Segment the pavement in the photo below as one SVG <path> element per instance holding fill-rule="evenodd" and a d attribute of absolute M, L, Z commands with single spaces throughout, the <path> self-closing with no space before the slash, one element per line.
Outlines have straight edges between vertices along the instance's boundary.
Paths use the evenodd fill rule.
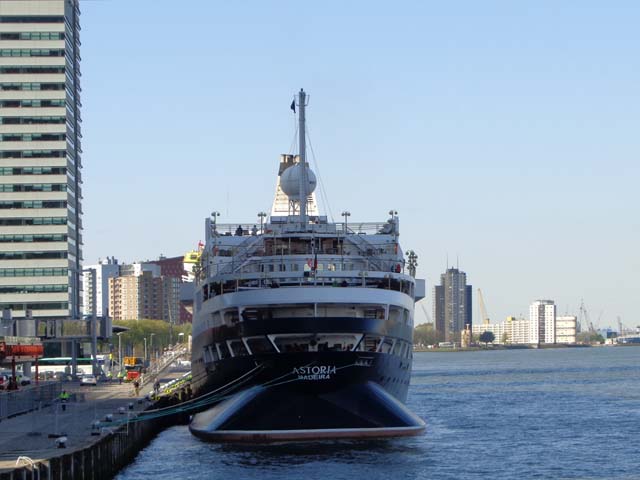
<path fill-rule="evenodd" d="M 96 421 L 104 422 L 106 414 L 112 414 L 114 422 L 121 421 L 133 412 L 140 412 L 149 405 L 143 398 L 153 390 L 152 382 L 140 388 L 139 396 L 135 397 L 133 386 L 129 383 L 120 384 L 117 380 L 110 382 L 101 382 L 96 386 L 80 386 L 79 382 L 67 382 L 62 387 L 76 399 L 67 403 L 64 412 L 61 405 L 58 401 L 44 408 L 0 421 L 0 471 L 15 468 L 18 457 L 27 457 L 34 461 L 43 460 L 84 448 L 99 440 L 100 436 L 92 435 L 92 424 Z M 184 372 L 167 372 L 160 375 L 160 380 L 163 384 L 184 374 Z M 67 437 L 66 449 L 58 449 L 54 436 L 63 435 Z M 124 408 L 125 414 L 119 413 L 120 406 Z M 129 410 L 129 403 L 133 403 L 133 411 Z"/>

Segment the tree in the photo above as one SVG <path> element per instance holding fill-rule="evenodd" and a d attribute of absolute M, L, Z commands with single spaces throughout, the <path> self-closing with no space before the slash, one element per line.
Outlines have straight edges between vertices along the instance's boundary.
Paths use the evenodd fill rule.
<path fill-rule="evenodd" d="M 435 331 L 433 323 L 424 323 L 426 324 L 421 324 L 415 327 L 413 336 L 413 340 L 414 344 L 419 345 L 432 345 L 438 342 L 437 336 L 437 332 Z"/>
<path fill-rule="evenodd" d="M 502 344 L 506 344 L 509 343 L 509 334 L 506 332 L 505 331 L 502 335 L 501 342 Z"/>
<path fill-rule="evenodd" d="M 495 336 L 493 332 L 489 331 L 485 331 L 480 335 L 479 339 L 480 341 L 485 343 L 485 346 L 488 346 L 488 343 L 493 343 L 495 339 Z"/>

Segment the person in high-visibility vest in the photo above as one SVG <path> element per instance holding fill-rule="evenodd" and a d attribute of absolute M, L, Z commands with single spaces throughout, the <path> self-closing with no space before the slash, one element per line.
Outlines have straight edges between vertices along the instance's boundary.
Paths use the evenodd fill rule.
<path fill-rule="evenodd" d="M 70 396 L 70 394 L 64 390 L 60 393 L 59 398 L 62 405 L 62 410 L 65 411 L 66 409 L 66 404 L 69 400 Z"/>

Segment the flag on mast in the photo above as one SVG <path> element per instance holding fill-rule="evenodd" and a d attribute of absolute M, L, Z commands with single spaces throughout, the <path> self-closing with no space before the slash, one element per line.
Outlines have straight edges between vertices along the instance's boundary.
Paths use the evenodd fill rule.
<path fill-rule="evenodd" d="M 290 106 L 291 110 L 293 110 L 294 113 L 296 113 L 295 100 L 296 99 L 294 99 L 291 104 Z"/>

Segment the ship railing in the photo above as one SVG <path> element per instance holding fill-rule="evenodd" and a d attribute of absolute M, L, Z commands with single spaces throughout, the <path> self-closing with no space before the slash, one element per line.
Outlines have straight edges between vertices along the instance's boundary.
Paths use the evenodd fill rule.
<path fill-rule="evenodd" d="M 372 288 L 396 291 L 414 296 L 414 278 L 404 274 L 360 271 L 336 272 L 306 272 L 302 275 L 291 275 L 297 272 L 273 272 L 265 274 L 244 275 L 240 277 L 233 275 L 222 275 L 203 289 L 205 300 L 214 296 L 222 294 L 269 288 L 306 287 L 331 287 Z"/>
<path fill-rule="evenodd" d="M 371 235 L 390 234 L 395 233 L 395 224 L 392 223 L 388 222 L 337 222 L 329 225 L 335 225 L 335 231 L 332 229 L 328 232 L 326 223 L 318 223 L 310 222 L 305 231 L 307 233 L 339 233 L 344 234 Z M 245 223 L 235 224 L 222 224 L 218 223 L 212 226 L 214 229 L 212 233 L 219 236 L 250 236 L 263 233 L 268 234 L 291 233 L 290 227 L 299 225 L 298 221 L 293 223 L 281 223 L 249 224 Z"/>
<path fill-rule="evenodd" d="M 249 255 L 243 258 L 233 257 L 231 261 L 210 265 L 209 275 L 242 274 L 280 272 L 292 271 L 297 272 L 315 269 L 321 271 L 338 271 L 353 270 L 354 265 L 357 270 L 376 272 L 392 272 L 397 273 L 404 272 L 405 263 L 403 259 L 399 259 L 394 255 L 384 259 L 376 255 L 376 260 L 372 260 L 373 256 L 364 255 L 338 255 L 334 250 L 327 254 L 323 253 L 316 255 L 307 254 L 289 255 L 282 256 L 278 255 L 263 256 L 259 255 Z"/>

